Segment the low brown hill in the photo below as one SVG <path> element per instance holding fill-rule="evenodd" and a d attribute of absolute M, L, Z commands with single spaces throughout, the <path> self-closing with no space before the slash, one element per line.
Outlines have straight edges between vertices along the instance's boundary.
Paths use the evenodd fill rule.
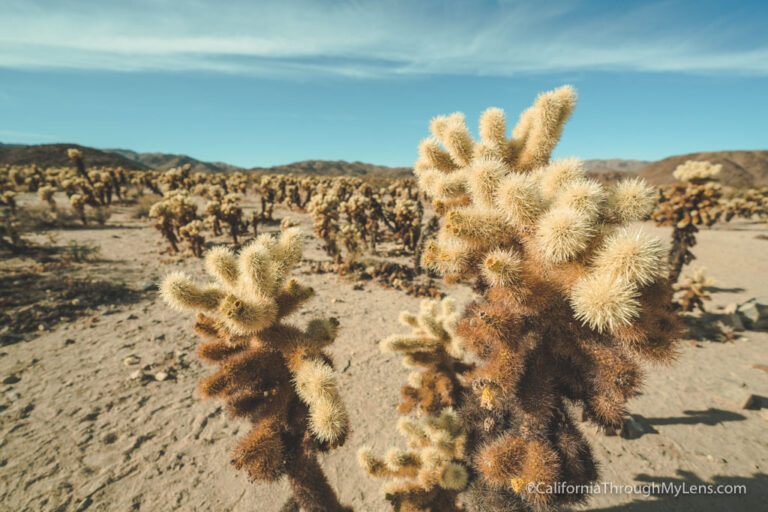
<path fill-rule="evenodd" d="M 652 163 L 640 169 L 638 174 L 652 184 L 658 185 L 672 183 L 677 181 L 672 174 L 677 166 L 689 160 L 702 161 L 708 161 L 714 164 L 721 164 L 722 168 L 718 176 L 718 181 L 723 184 L 735 187 L 756 187 L 768 185 L 768 150 L 753 150 L 751 151 L 730 151 L 704 152 L 673 156 Z"/>
<path fill-rule="evenodd" d="M 148 166 L 113 153 L 82 146 L 76 144 L 58 143 L 56 144 L 28 145 L 3 145 L 0 149 L 0 165 L 6 164 L 15 165 L 35 165 L 42 168 L 49 167 L 63 167 L 73 165 L 67 155 L 67 148 L 78 148 L 82 153 L 86 167 L 122 167 L 127 170 L 149 169 Z"/>
<path fill-rule="evenodd" d="M 274 166 L 266 168 L 256 167 L 249 170 L 263 174 L 283 174 L 337 176 L 372 176 L 395 177 L 413 177 L 412 169 L 407 167 L 391 167 L 375 165 L 357 161 L 355 162 L 318 160 L 307 160 L 289 164 Z"/>
<path fill-rule="evenodd" d="M 121 149 L 108 149 L 107 151 L 120 155 L 156 170 L 164 171 L 189 164 L 192 172 L 234 172 L 243 171 L 243 168 L 228 164 L 219 162 L 206 162 L 184 155 L 160 153 L 139 153 L 131 150 Z"/>

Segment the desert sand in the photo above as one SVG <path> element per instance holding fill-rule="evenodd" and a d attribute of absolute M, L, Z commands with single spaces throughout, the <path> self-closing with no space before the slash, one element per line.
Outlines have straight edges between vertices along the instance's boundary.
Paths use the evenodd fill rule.
<path fill-rule="evenodd" d="M 198 340 L 191 328 L 193 315 L 174 312 L 145 284 L 158 281 L 168 272 L 181 269 L 201 278 L 205 275 L 200 259 L 161 254 L 166 245 L 148 221 L 131 219 L 128 207 L 118 207 L 106 226 L 54 231 L 57 243 L 77 242 L 97 245 L 101 251 L 96 261 L 66 271 L 126 284 L 139 292 L 128 302 L 103 305 L 78 318 L 46 325 L 33 336 L 0 348 L 0 378 L 4 379 L 0 399 L 0 511 L 278 511 L 289 496 L 287 484 L 252 483 L 228 464 L 236 437 L 248 431 L 246 423 L 228 418 L 219 403 L 198 399 L 196 382 L 210 370 L 194 357 Z M 732 484 L 746 485 L 746 495 L 715 496 L 698 494 L 679 496 L 596 493 L 582 509 L 600 511 L 717 511 L 760 510 L 768 504 L 768 332 L 743 331 L 730 343 L 706 339 L 683 341 L 679 359 L 669 367 L 649 367 L 643 393 L 629 402 L 630 411 L 644 432 L 636 439 L 606 436 L 587 423 L 581 424 L 601 464 L 601 480 L 619 486 L 656 482 Z M 308 216 L 277 207 L 276 217 L 290 216 L 298 220 L 306 235 L 305 260 L 296 276 L 316 288 L 317 296 L 292 319 L 300 325 L 315 315 L 337 316 L 343 329 L 330 349 L 340 374 L 340 387 L 351 417 L 352 434 L 344 446 L 323 457 L 322 464 L 343 501 L 359 511 L 374 512 L 391 510 L 378 489 L 382 482 L 368 477 L 357 466 L 356 451 L 365 444 L 379 452 L 404 442 L 395 429 L 400 388 L 408 374 L 397 357 L 380 353 L 376 343 L 389 334 L 405 331 L 396 321 L 400 310 L 416 310 L 420 300 L 369 281 L 360 288 L 334 274 L 309 274 L 309 261 L 325 259 Z M 765 225 L 741 221 L 701 230 L 692 267 L 704 265 L 718 284 L 707 307 L 714 319 L 729 304 L 768 294 L 768 243 Z M 442 287 L 463 306 L 474 294 L 465 286 Z M 745 393 L 756 395 L 759 408 L 742 410 L 737 401 Z M 648 225 L 644 227 L 667 242 L 671 229 Z M 37 201 L 32 194 L 22 194 L 22 201 Z M 35 236 L 42 243 L 48 234 Z"/>

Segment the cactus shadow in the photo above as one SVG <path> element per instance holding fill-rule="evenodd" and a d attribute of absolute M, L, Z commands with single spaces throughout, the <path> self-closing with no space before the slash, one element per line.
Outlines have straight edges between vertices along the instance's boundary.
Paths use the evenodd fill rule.
<path fill-rule="evenodd" d="M 682 315 L 683 322 L 686 328 L 686 338 L 692 339 L 698 341 L 707 341 L 722 342 L 731 341 L 739 336 L 734 329 L 729 326 L 729 319 L 728 315 L 709 312 L 704 312 L 697 314 L 688 314 Z"/>
<path fill-rule="evenodd" d="M 715 286 L 712 286 L 708 287 L 708 291 L 710 291 L 714 293 L 740 293 L 745 291 L 745 289 L 740 287 L 727 288 L 723 288 Z"/>
<path fill-rule="evenodd" d="M 683 410 L 685 416 L 665 417 L 656 417 L 646 418 L 638 414 L 633 414 L 633 417 L 644 427 L 664 426 L 669 425 L 686 425 L 701 424 L 711 426 L 726 422 L 737 421 L 743 421 L 747 419 L 745 416 L 734 412 L 715 408 L 709 408 L 705 410 Z"/>
<path fill-rule="evenodd" d="M 691 511 L 728 512 L 744 510 L 765 510 L 765 505 L 768 498 L 768 474 L 756 473 L 749 476 L 715 475 L 708 482 L 692 472 L 683 470 L 677 470 L 677 476 L 669 477 L 654 477 L 644 474 L 637 474 L 633 485 L 650 490 L 648 498 L 641 497 L 630 503 L 591 510 L 595 512 L 644 512 Z"/>

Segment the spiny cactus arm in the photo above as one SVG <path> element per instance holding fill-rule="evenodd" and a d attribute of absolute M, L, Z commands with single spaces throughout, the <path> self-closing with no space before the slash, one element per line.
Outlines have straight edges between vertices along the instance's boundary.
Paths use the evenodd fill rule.
<path fill-rule="evenodd" d="M 359 463 L 365 472 L 375 477 L 415 477 L 421 467 L 421 461 L 418 453 L 411 451 L 404 452 L 393 448 L 388 451 L 384 459 L 381 459 L 375 456 L 369 447 L 361 447 L 357 453 Z"/>
<path fill-rule="evenodd" d="M 160 287 L 160 293 L 168 304 L 180 310 L 189 309 L 196 309 L 206 311 L 215 311 L 223 302 L 225 295 L 218 287 L 211 285 L 200 287 L 194 284 L 190 277 L 182 272 L 176 272 L 168 275 L 163 281 Z"/>
<path fill-rule="evenodd" d="M 277 316 L 281 319 L 291 314 L 308 301 L 315 295 L 315 290 L 311 287 L 300 284 L 297 280 L 291 279 L 280 292 L 276 295 L 276 301 L 278 309 Z"/>
<path fill-rule="evenodd" d="M 222 316 L 222 321 L 231 333 L 242 336 L 257 333 L 273 325 L 276 320 L 278 308 L 274 299 L 260 295 L 253 295 L 247 300 L 242 299 L 230 293 L 222 299 L 218 308 Z"/>
<path fill-rule="evenodd" d="M 327 442 L 334 446 L 342 445 L 348 431 L 348 416 L 339 392 L 335 372 L 323 359 L 306 359 L 299 365 L 294 374 L 296 392 L 309 407 L 310 411 L 310 427 L 314 436 L 322 442 Z"/>
<path fill-rule="evenodd" d="M 530 170 L 545 164 L 549 159 L 551 153 L 560 138 L 564 126 L 576 105 L 577 98 L 576 91 L 570 86 L 564 86 L 551 91 L 540 94 L 536 99 L 531 111 L 521 120 L 524 124 L 518 132 L 526 140 L 517 159 L 516 167 L 523 170 Z"/>
<path fill-rule="evenodd" d="M 238 282 L 240 275 L 237 259 L 232 251 L 223 246 L 218 246 L 211 249 L 206 256 L 205 260 L 207 272 L 224 285 L 231 290 L 235 288 Z"/>

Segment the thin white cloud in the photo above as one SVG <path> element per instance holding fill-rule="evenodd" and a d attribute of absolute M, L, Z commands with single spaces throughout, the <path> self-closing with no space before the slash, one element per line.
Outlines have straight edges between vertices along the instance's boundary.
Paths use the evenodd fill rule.
<path fill-rule="evenodd" d="M 504 1 L 482 8 L 478 2 L 447 1 L 434 3 L 399 0 L 388 2 L 352 1 L 341 2 L 295 1 L 225 2 L 142 0 L 135 2 L 96 0 L 72 1 L 10 0 L 0 20 L 0 67 L 95 69 L 126 71 L 192 70 L 300 78 L 320 74 L 370 78 L 398 75 L 444 74 L 509 76 L 518 73 L 541 73 L 574 70 L 622 70 L 768 74 L 768 43 L 752 35 L 760 21 L 733 15 L 700 20 L 686 12 L 686 3 L 647 3 L 639 7 L 587 12 L 588 2 L 548 2 L 543 7 L 520 1 Z"/>

